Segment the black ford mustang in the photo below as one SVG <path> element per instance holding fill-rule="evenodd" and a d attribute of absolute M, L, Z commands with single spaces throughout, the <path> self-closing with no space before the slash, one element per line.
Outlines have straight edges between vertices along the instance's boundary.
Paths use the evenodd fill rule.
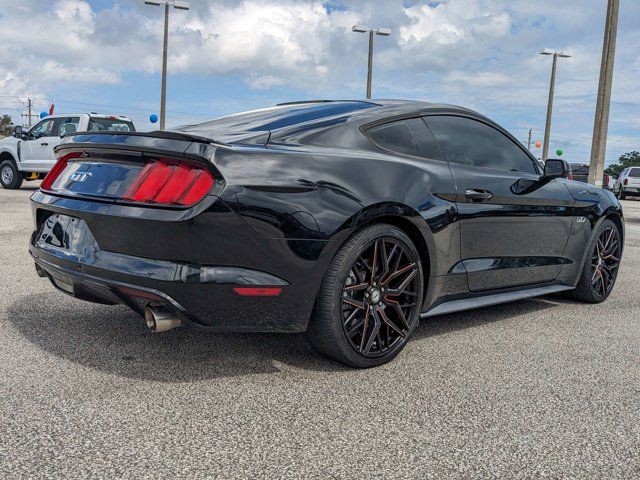
<path fill-rule="evenodd" d="M 317 101 L 286 104 L 163 132 L 137 133 L 75 133 L 55 149 L 59 161 L 31 199 L 36 225 L 29 248 L 39 274 L 48 277 L 55 287 L 80 299 L 107 304 L 124 303 L 145 317 L 150 330 L 161 331 L 181 325 L 212 331 L 304 331 L 317 350 L 344 363 L 365 368 L 389 361 L 404 347 L 420 318 L 567 290 L 583 302 L 602 302 L 614 287 L 623 245 L 622 207 L 610 192 L 563 178 L 569 168 L 564 161 L 548 161 L 544 171 L 514 137 L 486 117 L 460 107 L 408 101 Z"/>

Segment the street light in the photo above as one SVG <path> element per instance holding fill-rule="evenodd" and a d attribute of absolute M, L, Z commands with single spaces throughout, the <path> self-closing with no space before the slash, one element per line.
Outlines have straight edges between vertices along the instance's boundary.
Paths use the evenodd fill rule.
<path fill-rule="evenodd" d="M 164 25 L 163 61 L 162 72 L 161 100 L 160 119 L 160 130 L 165 130 L 166 89 L 167 63 L 168 39 L 169 6 L 173 6 L 174 9 L 184 10 L 189 10 L 190 6 L 189 2 L 164 0 L 145 0 L 145 4 L 155 6 L 164 6 L 165 10 Z"/>
<path fill-rule="evenodd" d="M 374 35 L 387 36 L 391 35 L 391 30 L 388 28 L 378 28 L 374 29 L 367 26 L 357 24 L 352 26 L 352 31 L 360 33 L 369 33 L 368 67 L 366 94 L 367 99 L 371 98 L 372 73 L 373 63 L 373 43 Z"/>
<path fill-rule="evenodd" d="M 558 57 L 565 58 L 572 56 L 561 51 L 553 50 L 544 48 L 538 52 L 542 55 L 553 55 L 552 70 L 549 91 L 547 111 L 545 129 L 542 159 L 544 163 L 547 160 L 550 141 L 550 135 L 551 121 L 553 102 L 555 83 L 557 60 Z"/>

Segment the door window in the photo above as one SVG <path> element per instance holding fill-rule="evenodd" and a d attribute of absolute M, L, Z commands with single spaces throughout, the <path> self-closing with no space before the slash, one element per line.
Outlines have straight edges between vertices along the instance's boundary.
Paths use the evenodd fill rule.
<path fill-rule="evenodd" d="M 392 122 L 370 128 L 367 132 L 370 137 L 376 145 L 386 150 L 399 153 L 433 159 L 442 160 L 442 156 L 435 140 L 433 136 L 422 119 L 418 118 L 412 118 Z"/>
<path fill-rule="evenodd" d="M 46 137 L 57 136 L 60 122 L 60 119 L 44 119 L 33 127 L 29 132 L 28 140 L 32 140 L 37 139 L 42 137 Z"/>
<path fill-rule="evenodd" d="M 61 120 L 59 131 L 59 135 L 62 136 L 70 133 L 74 133 L 78 131 L 80 121 L 80 117 L 67 117 Z"/>
<path fill-rule="evenodd" d="M 450 162 L 489 168 L 531 173 L 538 173 L 533 161 L 520 146 L 498 130 L 482 122 L 464 117 L 452 116 L 429 116 L 424 119 L 443 149 L 446 159 Z"/>

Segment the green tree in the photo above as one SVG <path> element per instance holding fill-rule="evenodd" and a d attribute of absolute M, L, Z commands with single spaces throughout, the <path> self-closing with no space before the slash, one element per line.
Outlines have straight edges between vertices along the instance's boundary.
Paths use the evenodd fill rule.
<path fill-rule="evenodd" d="M 606 176 L 607 175 L 619 177 L 621 171 L 628 167 L 635 166 L 640 166 L 640 152 L 636 151 L 631 151 L 620 156 L 617 164 L 613 164 L 606 168 L 604 172 Z"/>
<path fill-rule="evenodd" d="M 13 124 L 12 119 L 10 115 L 4 114 L 0 119 L 0 134 L 3 135 L 8 136 L 12 134 L 13 126 Z"/>

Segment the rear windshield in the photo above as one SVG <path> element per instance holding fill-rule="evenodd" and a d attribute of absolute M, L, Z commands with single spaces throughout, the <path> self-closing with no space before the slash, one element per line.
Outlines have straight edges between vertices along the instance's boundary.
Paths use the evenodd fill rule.
<path fill-rule="evenodd" d="M 88 131 L 112 131 L 131 132 L 135 132 L 135 128 L 132 122 L 125 120 L 117 118 L 101 118 L 91 117 L 89 121 Z"/>
<path fill-rule="evenodd" d="M 640 177 L 640 168 L 632 168 L 629 172 L 629 177 Z"/>

